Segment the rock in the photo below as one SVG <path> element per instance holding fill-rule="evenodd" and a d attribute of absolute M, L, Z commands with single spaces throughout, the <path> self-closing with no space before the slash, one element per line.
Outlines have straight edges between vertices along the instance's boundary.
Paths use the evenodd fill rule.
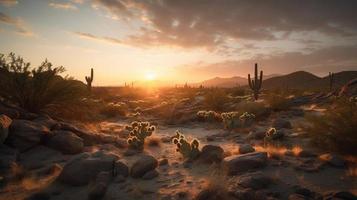
<path fill-rule="evenodd" d="M 139 178 L 143 176 L 146 173 L 156 168 L 158 164 L 158 162 L 153 156 L 147 155 L 142 155 L 132 166 L 130 172 L 132 177 L 135 178 Z"/>
<path fill-rule="evenodd" d="M 159 174 L 157 170 L 152 170 L 144 174 L 142 178 L 145 180 L 150 180 L 158 176 Z"/>
<path fill-rule="evenodd" d="M 240 190 L 236 191 L 233 196 L 240 200 L 266 200 L 267 198 L 265 193 L 263 192 L 255 191 L 249 188 L 248 189 Z"/>
<path fill-rule="evenodd" d="M 7 116 L 3 114 L 1 114 L 0 117 L 0 145 L 4 143 L 4 142 L 7 138 L 8 136 L 9 128 L 12 122 L 11 118 L 10 118 Z"/>
<path fill-rule="evenodd" d="M 168 159 L 166 158 L 162 158 L 164 159 L 160 159 L 158 163 L 159 167 L 160 166 L 168 165 Z"/>
<path fill-rule="evenodd" d="M 49 165 L 42 168 L 34 171 L 36 175 L 36 176 L 40 177 L 41 176 L 45 176 L 52 175 L 56 173 L 61 171 L 62 169 L 61 165 L 60 165 L 56 163 Z"/>
<path fill-rule="evenodd" d="M 252 132 L 254 131 L 249 132 L 248 137 L 247 135 L 247 139 L 253 140 L 251 139 L 258 140 L 263 139 L 265 136 L 265 130 L 257 130 L 259 131 L 256 131 Z"/>
<path fill-rule="evenodd" d="M 227 199 L 228 194 L 225 193 L 218 188 L 207 188 L 202 190 L 196 195 L 197 196 L 193 199 L 198 200 L 212 200 L 223 199 Z"/>
<path fill-rule="evenodd" d="M 289 194 L 288 200 L 313 200 L 305 197 L 305 196 L 297 194 L 291 194 L 290 196 Z"/>
<path fill-rule="evenodd" d="M 243 144 L 239 146 L 239 153 L 242 154 L 250 153 L 255 151 L 255 149 L 249 144 Z"/>
<path fill-rule="evenodd" d="M 258 173 L 254 173 L 246 174 L 240 177 L 238 183 L 241 186 L 245 188 L 251 188 L 256 190 L 263 189 L 267 187 L 272 183 L 272 179 L 269 177 L 264 175 L 260 172 L 256 172 Z"/>
<path fill-rule="evenodd" d="M 115 176 L 119 175 L 124 177 L 128 177 L 129 173 L 129 169 L 127 165 L 122 162 L 118 160 L 118 161 L 115 162 L 115 166 L 113 174 Z"/>
<path fill-rule="evenodd" d="M 98 151 L 93 153 L 82 153 L 75 156 L 65 164 L 62 171 L 58 177 L 58 180 L 66 184 L 75 186 L 79 186 L 87 184 L 91 180 L 96 179 L 97 174 L 103 171 L 112 171 L 116 161 L 119 158 L 114 155 L 102 151 Z"/>
<path fill-rule="evenodd" d="M 357 196 L 351 193 L 352 192 L 344 191 L 340 191 L 338 192 L 334 192 L 327 195 L 326 195 L 324 199 L 331 200 L 329 199 L 345 200 L 356 200 L 357 198 Z"/>
<path fill-rule="evenodd" d="M 334 167 L 340 168 L 344 168 L 346 165 L 346 161 L 341 157 L 335 154 L 331 154 L 327 153 L 328 154 L 324 154 L 319 156 L 320 160 L 321 160 L 329 164 Z"/>
<path fill-rule="evenodd" d="M 104 197 L 111 179 L 111 175 L 109 172 L 105 172 L 103 171 L 99 173 L 98 174 L 94 183 L 90 184 L 88 194 L 88 199 L 91 200 L 96 200 L 101 199 Z"/>
<path fill-rule="evenodd" d="M 84 146 L 83 139 L 79 137 L 73 133 L 68 131 L 53 131 L 54 136 L 50 138 L 47 144 L 48 146 L 61 152 L 65 154 L 76 154 L 82 152 Z"/>
<path fill-rule="evenodd" d="M 273 127 L 277 129 L 283 129 L 281 128 L 291 129 L 292 127 L 291 123 L 290 122 L 290 121 L 280 118 L 276 119 L 273 122 Z"/>
<path fill-rule="evenodd" d="M 219 163 L 223 160 L 224 154 L 224 150 L 219 146 L 209 145 L 205 145 L 202 149 L 200 155 L 199 154 L 199 159 L 201 162 L 210 164 L 213 163 Z"/>
<path fill-rule="evenodd" d="M 11 166 L 11 164 L 17 161 L 18 157 L 18 151 L 15 149 L 9 147 L 5 145 L 1 145 L 0 143 L 0 172 L 5 172 L 9 170 Z"/>
<path fill-rule="evenodd" d="M 48 128 L 37 123 L 31 121 L 25 120 L 13 120 L 13 121 L 10 127 L 9 132 L 8 140 L 10 145 L 15 147 L 21 151 L 22 152 L 31 148 L 41 143 L 41 142 L 44 138 L 49 136 L 50 132 Z"/>
<path fill-rule="evenodd" d="M 44 126 L 51 130 L 56 126 L 57 126 L 58 122 L 54 120 L 50 117 L 47 115 L 42 115 L 37 118 L 33 120 L 32 121 Z"/>
<path fill-rule="evenodd" d="M 25 168 L 29 170 L 41 168 L 48 165 L 55 163 L 63 162 L 64 161 L 64 157 L 61 153 L 57 151 L 42 145 L 39 145 L 19 155 L 19 161 Z"/>
<path fill-rule="evenodd" d="M 308 150 L 303 150 L 297 155 L 300 157 L 306 157 L 304 158 L 310 157 L 314 157 L 318 156 L 314 153 Z"/>
<path fill-rule="evenodd" d="M 0 103 L 0 114 L 3 114 L 11 118 L 12 119 L 16 119 L 20 117 L 20 113 L 18 109 L 8 106 L 7 106 L 2 103 Z"/>
<path fill-rule="evenodd" d="M 225 167 L 227 170 L 228 175 L 233 175 L 244 172 L 254 169 L 256 169 L 264 167 L 267 161 L 267 153 L 265 152 L 252 152 L 254 153 L 249 153 L 241 155 L 235 155 L 224 158 L 223 162 Z"/>

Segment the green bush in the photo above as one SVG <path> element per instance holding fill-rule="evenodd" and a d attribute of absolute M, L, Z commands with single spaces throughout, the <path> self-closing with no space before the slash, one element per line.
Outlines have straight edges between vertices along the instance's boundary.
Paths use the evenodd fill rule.
<path fill-rule="evenodd" d="M 313 125 L 307 128 L 308 133 L 312 136 L 313 142 L 317 145 L 323 148 L 336 151 L 347 154 L 356 154 L 357 150 L 357 136 L 356 132 L 357 128 L 357 106 L 356 102 L 351 101 L 347 98 L 343 98 L 335 101 L 332 106 L 327 109 L 325 114 L 321 116 L 307 116 L 308 121 Z"/>
<path fill-rule="evenodd" d="M 58 75 L 66 70 L 61 66 L 59 67 L 52 67 L 52 64 L 46 60 L 37 68 L 30 68 L 30 63 L 25 62 L 20 56 L 16 57 L 14 53 L 11 53 L 7 56 L 0 54 L 0 87 L 1 85 L 0 96 L 4 99 L 32 112 L 39 112 L 50 108 L 59 107 L 62 109 L 66 106 L 70 105 L 79 100 L 85 93 L 85 85 L 82 83 L 66 77 L 64 78 Z"/>

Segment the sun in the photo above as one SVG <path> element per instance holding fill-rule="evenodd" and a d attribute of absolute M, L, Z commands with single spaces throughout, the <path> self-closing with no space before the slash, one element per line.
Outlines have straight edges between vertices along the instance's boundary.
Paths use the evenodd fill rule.
<path fill-rule="evenodd" d="M 158 75 L 154 72 L 147 72 L 145 75 L 146 80 L 147 80 L 151 81 L 156 80 L 157 76 Z"/>

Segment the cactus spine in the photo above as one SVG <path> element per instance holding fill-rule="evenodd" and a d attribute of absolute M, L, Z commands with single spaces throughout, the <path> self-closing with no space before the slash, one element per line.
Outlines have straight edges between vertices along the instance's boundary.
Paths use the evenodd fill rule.
<path fill-rule="evenodd" d="M 91 76 L 89 77 L 90 76 L 85 76 L 85 79 L 87 83 L 87 87 L 88 91 L 91 91 L 93 79 L 94 79 L 94 71 L 92 67 L 91 69 Z"/>
<path fill-rule="evenodd" d="M 333 88 L 334 78 L 334 73 L 329 72 L 329 86 L 331 92 Z"/>
<path fill-rule="evenodd" d="M 177 134 L 173 137 L 172 141 L 176 146 L 176 151 L 181 153 L 183 157 L 189 161 L 191 161 L 195 159 L 199 156 L 200 152 L 198 146 L 199 148 L 199 142 L 197 139 L 193 139 L 190 143 L 181 132 L 177 130 L 176 133 Z"/>
<path fill-rule="evenodd" d="M 260 76 L 258 79 L 258 65 L 259 64 L 255 63 L 255 75 L 254 80 L 251 80 L 250 74 L 248 74 L 248 80 L 249 86 L 253 91 L 255 100 L 258 100 L 258 96 L 262 85 L 263 75 L 263 71 L 260 71 Z"/>

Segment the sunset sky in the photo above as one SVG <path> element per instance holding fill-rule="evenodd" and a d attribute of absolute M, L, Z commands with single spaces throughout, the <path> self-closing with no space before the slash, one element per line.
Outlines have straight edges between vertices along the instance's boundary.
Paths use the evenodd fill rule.
<path fill-rule="evenodd" d="M 0 53 L 15 52 L 36 66 L 47 57 L 55 66 L 62 65 L 67 69 L 66 73 L 83 81 L 92 66 L 95 72 L 95 85 L 117 85 L 135 80 L 154 79 L 178 83 L 199 81 L 217 76 L 223 77 L 240 76 L 244 77 L 253 70 L 254 63 L 258 62 L 265 74 L 284 74 L 299 70 L 304 70 L 320 75 L 325 75 L 330 71 L 357 70 L 357 1 L 323 0 L 318 1 L 292 0 L 251 0 L 247 1 L 233 0 L 153 0 L 149 1 L 139 0 L 70 0 L 66 1 L 28 0 L 0 0 Z"/>

